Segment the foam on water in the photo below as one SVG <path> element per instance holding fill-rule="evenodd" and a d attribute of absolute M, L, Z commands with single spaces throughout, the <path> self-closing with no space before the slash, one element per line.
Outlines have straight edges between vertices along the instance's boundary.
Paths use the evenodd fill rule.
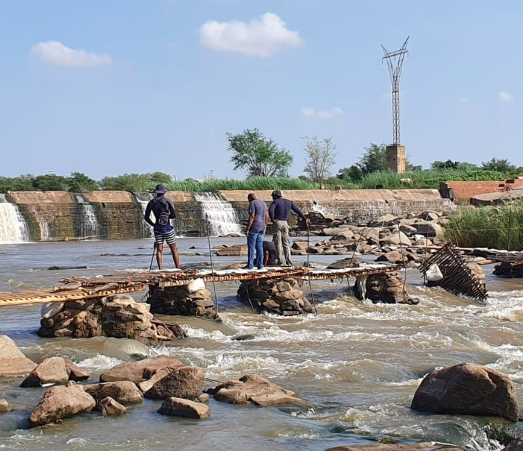
<path fill-rule="evenodd" d="M 84 368 L 90 368 L 94 369 L 101 370 L 109 369 L 115 366 L 124 362 L 123 360 L 117 358 L 111 357 L 104 355 L 97 354 L 96 356 L 82 360 L 76 363 L 77 366 Z"/>

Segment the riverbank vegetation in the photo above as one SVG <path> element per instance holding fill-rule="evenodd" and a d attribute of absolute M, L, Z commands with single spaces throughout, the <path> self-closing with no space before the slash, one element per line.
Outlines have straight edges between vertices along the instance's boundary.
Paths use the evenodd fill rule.
<path fill-rule="evenodd" d="M 513 203 L 492 207 L 483 207 L 459 209 L 450 216 L 449 221 L 445 226 L 445 238 L 460 247 L 485 247 L 499 249 L 519 251 L 523 249 L 523 201 L 515 201 Z"/>

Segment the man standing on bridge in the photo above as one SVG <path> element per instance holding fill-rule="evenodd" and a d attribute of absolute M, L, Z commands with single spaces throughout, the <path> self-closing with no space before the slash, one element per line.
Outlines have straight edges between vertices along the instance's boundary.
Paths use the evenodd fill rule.
<path fill-rule="evenodd" d="M 292 266 L 289 235 L 288 219 L 292 210 L 309 225 L 310 221 L 292 201 L 282 198 L 282 192 L 276 189 L 272 194 L 273 201 L 269 209 L 270 218 L 273 223 L 272 229 L 273 235 L 273 240 L 279 260 L 281 265 Z"/>
<path fill-rule="evenodd" d="M 156 257 L 159 270 L 163 269 L 163 244 L 165 240 L 170 248 L 176 268 L 180 268 L 180 263 L 179 256 L 176 244 L 176 240 L 174 228 L 171 224 L 171 220 L 176 218 L 176 213 L 174 205 L 172 201 L 164 196 L 167 191 L 164 185 L 158 184 L 155 189 L 156 197 L 151 200 L 147 205 L 144 217 L 145 221 L 150 225 L 154 227 L 154 231 L 155 241 L 154 245 L 156 249 Z M 152 221 L 150 217 L 151 212 L 154 214 L 155 222 Z"/>

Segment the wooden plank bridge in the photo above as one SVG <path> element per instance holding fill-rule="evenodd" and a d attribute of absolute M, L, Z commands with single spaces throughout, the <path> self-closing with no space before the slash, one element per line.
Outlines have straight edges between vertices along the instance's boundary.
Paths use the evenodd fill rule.
<path fill-rule="evenodd" d="M 133 293 L 147 290 L 151 286 L 156 286 L 160 288 L 186 285 L 197 279 L 201 279 L 205 282 L 224 282 L 257 280 L 292 277 L 304 280 L 343 280 L 349 278 L 359 278 L 377 274 L 389 273 L 402 269 L 404 265 L 392 265 L 384 263 L 374 263 L 354 268 L 332 269 L 322 269 L 302 267 L 298 268 L 269 268 L 262 270 L 188 270 L 156 271 L 148 273 L 140 272 L 131 272 L 87 278 L 83 277 L 73 277 L 61 279 L 61 285 L 50 288 L 18 292 L 0 292 L 0 307 L 18 305 L 37 304 L 97 298 L 127 293 Z"/>

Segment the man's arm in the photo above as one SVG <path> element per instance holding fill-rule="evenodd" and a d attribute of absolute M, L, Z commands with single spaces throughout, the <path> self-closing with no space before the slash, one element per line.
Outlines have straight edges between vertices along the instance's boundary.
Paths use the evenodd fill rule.
<path fill-rule="evenodd" d="M 269 219 L 269 215 L 268 210 L 265 215 L 265 224 L 267 227 L 270 217 Z"/>
<path fill-rule="evenodd" d="M 170 215 L 169 214 L 169 219 L 175 219 L 176 217 L 176 212 L 174 204 L 171 199 L 167 199 L 169 207 Z"/>
<path fill-rule="evenodd" d="M 269 214 L 271 222 L 275 222 L 274 217 L 275 210 L 276 206 L 274 202 L 272 203 L 271 204 L 269 210 Z"/>
<path fill-rule="evenodd" d="M 291 203 L 291 210 L 293 211 L 301 218 L 307 223 L 309 223 L 309 219 L 305 217 L 305 216 L 299 208 L 292 202 Z"/>
<path fill-rule="evenodd" d="M 248 234 L 251 228 L 255 218 L 255 213 L 253 212 L 251 212 L 249 216 L 248 224 L 246 229 L 246 233 Z"/>
<path fill-rule="evenodd" d="M 152 210 L 151 205 L 152 204 L 148 203 L 144 214 L 144 220 L 150 225 L 154 227 L 155 223 L 150 219 L 150 215 Z"/>

